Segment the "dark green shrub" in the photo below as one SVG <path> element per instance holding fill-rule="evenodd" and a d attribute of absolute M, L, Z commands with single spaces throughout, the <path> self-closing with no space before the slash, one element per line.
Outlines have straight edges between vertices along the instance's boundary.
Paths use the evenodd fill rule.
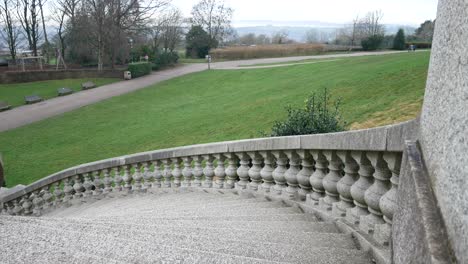
<path fill-rule="evenodd" d="M 152 64 L 153 70 L 158 70 L 165 67 L 170 66 L 172 66 L 178 63 L 179 57 L 178 53 L 176 52 L 164 52 L 157 54 L 153 64 L 153 66 Z"/>
<path fill-rule="evenodd" d="M 271 136 L 276 137 L 281 136 L 303 135 L 327 133 L 345 131 L 345 123 L 341 121 L 341 117 L 340 110 L 341 100 L 337 100 L 335 103 L 331 103 L 331 97 L 328 93 L 326 88 L 322 93 L 317 95 L 314 93 L 306 100 L 304 108 L 293 108 L 289 106 L 287 108 L 287 117 L 285 121 L 276 121 L 272 129 Z"/>
<path fill-rule="evenodd" d="M 406 43 L 406 48 L 407 48 L 411 45 L 416 45 L 416 48 L 419 49 L 431 49 L 432 47 L 432 43 L 424 42 L 408 42 L 410 43 Z"/>
<path fill-rule="evenodd" d="M 146 75 L 150 74 L 152 70 L 151 64 L 147 62 L 140 62 L 136 63 L 133 63 L 129 64 L 128 69 L 129 72 L 130 70 L 132 77 L 133 78 L 137 78 Z"/>
<path fill-rule="evenodd" d="M 384 36 L 382 35 L 373 35 L 362 40 L 361 43 L 362 47 L 364 51 L 372 51 L 376 50 L 380 48 L 384 40 Z"/>
<path fill-rule="evenodd" d="M 394 39 L 393 44 L 393 49 L 398 50 L 404 50 L 406 47 L 405 34 L 403 29 L 399 29 L 399 30 Z"/>
<path fill-rule="evenodd" d="M 146 56 L 148 56 L 149 61 L 153 61 L 155 59 L 155 55 L 156 53 L 153 48 L 147 45 L 143 45 L 132 49 L 130 53 L 131 59 L 131 61 L 139 61 Z"/>
<path fill-rule="evenodd" d="M 192 27 L 186 36 L 186 58 L 205 58 L 205 56 L 209 54 L 211 47 L 216 46 L 215 43 L 204 29 L 200 26 L 192 26 Z"/>

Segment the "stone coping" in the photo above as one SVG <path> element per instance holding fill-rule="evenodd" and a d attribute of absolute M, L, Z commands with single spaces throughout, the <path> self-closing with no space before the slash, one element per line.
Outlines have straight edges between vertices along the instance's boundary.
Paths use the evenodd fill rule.
<path fill-rule="evenodd" d="M 147 152 L 113 158 L 81 165 L 73 167 L 51 175 L 27 186 L 24 190 L 9 195 L 2 198 L 0 202 L 7 202 L 48 185 L 61 180 L 75 175 L 131 164 L 189 156 L 210 155 L 224 153 L 254 152 L 257 151 L 272 151 L 306 149 L 333 150 L 404 152 L 405 139 L 411 139 L 416 136 L 419 124 L 419 120 L 412 120 L 404 123 L 376 128 L 371 129 L 336 133 L 313 135 L 267 138 L 255 139 L 196 145 Z"/>

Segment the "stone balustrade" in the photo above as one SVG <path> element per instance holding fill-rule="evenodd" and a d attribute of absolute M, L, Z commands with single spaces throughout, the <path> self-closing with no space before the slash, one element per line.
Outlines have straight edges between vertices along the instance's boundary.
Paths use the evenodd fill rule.
<path fill-rule="evenodd" d="M 2 212 L 12 215 L 39 216 L 56 208 L 70 206 L 105 198 L 113 198 L 134 194 L 140 194 L 166 188 L 209 188 L 238 190 L 295 202 L 336 218 L 340 218 L 348 222 L 356 228 L 374 236 L 381 244 L 388 245 L 393 216 L 395 212 L 404 139 L 410 137 L 417 121 L 413 121 L 397 125 L 361 131 L 318 135 L 261 139 L 227 142 L 170 149 L 143 153 L 96 162 L 79 166 L 54 174 L 2 199 Z"/>

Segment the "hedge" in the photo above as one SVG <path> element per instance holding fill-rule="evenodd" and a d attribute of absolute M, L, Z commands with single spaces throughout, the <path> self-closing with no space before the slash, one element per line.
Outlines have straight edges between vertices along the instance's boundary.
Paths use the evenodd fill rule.
<path fill-rule="evenodd" d="M 152 70 L 152 67 L 150 63 L 146 62 L 140 62 L 138 63 L 133 63 L 129 64 L 128 69 L 129 72 L 130 70 L 132 77 L 133 78 L 137 78 L 146 75 L 150 74 Z"/>
<path fill-rule="evenodd" d="M 179 57 L 179 55 L 175 52 L 164 52 L 157 54 L 152 67 L 154 71 L 155 70 L 158 70 L 168 66 L 172 66 L 178 63 Z"/>
<path fill-rule="evenodd" d="M 410 45 L 416 45 L 416 48 L 421 49 L 431 49 L 432 47 L 432 43 L 424 42 L 410 42 L 406 43 L 406 45 L 407 49 Z"/>

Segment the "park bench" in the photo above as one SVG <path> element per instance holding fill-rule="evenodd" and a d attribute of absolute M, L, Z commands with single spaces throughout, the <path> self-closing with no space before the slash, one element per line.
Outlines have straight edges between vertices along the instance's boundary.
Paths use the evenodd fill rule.
<path fill-rule="evenodd" d="M 69 95 L 75 92 L 72 89 L 68 88 L 60 88 L 56 91 L 58 92 L 58 96 L 64 96 Z"/>
<path fill-rule="evenodd" d="M 5 111 L 11 109 L 11 104 L 10 106 L 7 102 L 3 101 L 0 101 L 0 112 L 3 111 Z"/>
<path fill-rule="evenodd" d="M 86 82 L 82 84 L 82 90 L 86 90 L 94 88 L 96 88 L 96 84 L 90 81 L 88 82 Z"/>
<path fill-rule="evenodd" d="M 28 95 L 30 96 L 25 96 L 25 103 L 28 104 L 32 104 L 37 103 L 43 101 L 43 98 L 38 95 Z"/>

